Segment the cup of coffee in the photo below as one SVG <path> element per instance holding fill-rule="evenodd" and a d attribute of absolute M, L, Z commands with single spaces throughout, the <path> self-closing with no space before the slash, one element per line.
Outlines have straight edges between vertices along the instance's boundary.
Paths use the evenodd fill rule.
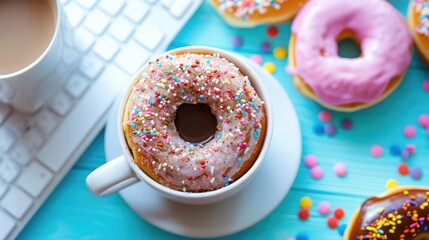
<path fill-rule="evenodd" d="M 10 105 L 21 111 L 31 113 L 37 111 L 54 93 L 71 72 L 77 62 L 77 54 L 72 33 L 60 4 L 60 0 L 1 0 L 0 6 L 0 102 Z"/>
<path fill-rule="evenodd" d="M 248 183 L 263 161 L 270 145 L 273 126 L 273 114 L 269 96 L 259 76 L 244 62 L 238 56 L 222 50 L 208 47 L 185 47 L 169 51 L 149 62 L 138 71 L 121 97 L 121 102 L 118 113 L 118 136 L 124 154 L 93 171 L 87 178 L 86 183 L 90 190 L 97 196 L 104 196 L 118 191 L 136 182 L 143 181 L 167 198 L 179 202 L 189 204 L 208 204 L 223 200 L 235 194 Z"/>

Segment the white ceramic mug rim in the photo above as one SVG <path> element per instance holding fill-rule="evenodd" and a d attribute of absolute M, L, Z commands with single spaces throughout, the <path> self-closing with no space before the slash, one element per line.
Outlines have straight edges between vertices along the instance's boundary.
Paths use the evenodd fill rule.
<path fill-rule="evenodd" d="M 59 0 L 50 0 L 52 4 L 55 4 L 55 7 L 52 8 L 52 10 L 55 10 L 56 16 L 55 20 L 56 20 L 54 33 L 51 39 L 49 44 L 41 55 L 29 65 L 17 71 L 4 75 L 0 75 L 0 80 L 9 79 L 15 77 L 24 73 L 28 71 L 41 62 L 51 49 L 59 33 L 62 19 L 61 20 L 62 17 Z"/>
<path fill-rule="evenodd" d="M 141 67 L 133 77 L 126 89 L 122 94 L 117 119 L 118 117 L 118 123 L 117 127 L 121 148 L 128 164 L 139 179 L 144 181 L 156 190 L 176 197 L 187 198 L 191 198 L 195 199 L 212 197 L 223 194 L 238 187 L 250 177 L 251 177 L 258 168 L 267 154 L 271 141 L 273 126 L 273 115 L 271 102 L 267 91 L 260 78 L 251 67 L 236 56 L 223 50 L 215 48 L 203 46 L 192 46 L 188 47 L 177 48 L 169 51 L 161 55 L 172 54 L 179 52 L 197 52 L 203 50 L 209 54 L 219 53 L 222 56 L 236 64 L 238 63 L 240 69 L 245 68 L 251 82 L 258 85 L 258 93 L 263 95 L 262 98 L 265 104 L 265 109 L 268 121 L 267 122 L 267 129 L 264 144 L 258 157 L 250 169 L 240 178 L 230 185 L 213 191 L 193 193 L 194 192 L 184 192 L 172 189 L 162 185 L 155 181 L 144 173 L 134 162 L 134 160 L 125 139 L 122 128 L 122 121 L 126 103 L 129 95 L 137 79 L 148 63 Z"/>

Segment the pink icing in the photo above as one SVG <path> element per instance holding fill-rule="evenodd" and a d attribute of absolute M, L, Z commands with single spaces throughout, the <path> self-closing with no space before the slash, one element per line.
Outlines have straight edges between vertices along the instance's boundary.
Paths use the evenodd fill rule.
<path fill-rule="evenodd" d="M 292 70 L 309 85 L 321 101 L 331 105 L 339 105 L 359 102 L 363 103 L 372 102 L 382 95 L 392 78 L 400 75 L 405 71 L 411 60 L 411 50 L 412 38 L 403 17 L 385 0 L 318 0 L 307 3 L 298 15 L 293 24 L 292 31 L 296 37 L 295 50 L 296 69 Z M 337 36 L 346 29 L 352 30 L 361 43 L 362 57 L 353 59 L 338 57 L 338 49 Z M 324 51 L 324 56 L 320 53 Z"/>

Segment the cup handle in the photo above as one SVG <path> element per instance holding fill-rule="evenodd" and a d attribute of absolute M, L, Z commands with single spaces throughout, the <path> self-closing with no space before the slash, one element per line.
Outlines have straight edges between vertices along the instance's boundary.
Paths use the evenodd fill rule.
<path fill-rule="evenodd" d="M 99 167 L 89 174 L 86 179 L 86 183 L 91 192 L 97 196 L 101 197 L 109 195 L 114 193 L 126 187 L 139 181 L 139 180 L 134 172 L 130 167 L 124 155 L 121 155 L 115 159 L 106 163 Z"/>

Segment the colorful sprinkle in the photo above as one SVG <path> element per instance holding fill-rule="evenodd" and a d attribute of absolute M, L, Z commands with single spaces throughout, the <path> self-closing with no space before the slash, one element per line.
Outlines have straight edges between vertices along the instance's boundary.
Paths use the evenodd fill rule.
<path fill-rule="evenodd" d="M 227 0 L 229 1 L 222 0 L 224 1 L 219 1 L 220 5 L 219 8 L 223 11 L 233 11 L 233 15 L 246 21 L 249 17 L 249 16 L 255 12 L 257 12 L 260 14 L 264 14 L 268 11 L 268 7 L 271 7 L 275 9 L 280 9 L 280 4 L 284 2 L 284 0 L 257 0 L 235 1 Z"/>
<path fill-rule="evenodd" d="M 318 210 L 321 215 L 328 215 L 330 212 L 330 204 L 328 202 L 324 201 L 320 203 L 318 207 Z"/>
<path fill-rule="evenodd" d="M 338 219 L 332 216 L 333 217 L 329 217 L 327 221 L 327 224 L 329 228 L 333 229 L 337 228 L 338 224 Z"/>
<path fill-rule="evenodd" d="M 268 26 L 266 33 L 268 37 L 273 38 L 277 37 L 279 32 L 278 28 L 275 26 L 270 26 L 269 28 Z"/>
<path fill-rule="evenodd" d="M 312 205 L 312 201 L 310 197 L 303 197 L 302 199 L 301 197 L 300 203 L 300 207 L 306 209 L 310 209 Z"/>
<path fill-rule="evenodd" d="M 334 166 L 333 170 L 337 176 L 342 177 L 346 176 L 347 172 L 347 168 L 346 168 L 345 164 L 341 163 L 336 163 Z"/>
<path fill-rule="evenodd" d="M 323 169 L 319 166 L 317 166 L 313 167 L 310 171 L 311 175 L 313 179 L 318 180 L 322 178 L 324 174 L 324 173 Z"/>
<path fill-rule="evenodd" d="M 307 154 L 309 155 L 306 155 L 304 159 L 304 163 L 308 168 L 312 168 L 316 166 L 317 166 L 318 162 L 318 160 L 316 156 L 311 154 Z"/>
<path fill-rule="evenodd" d="M 370 149 L 370 154 L 374 157 L 378 158 L 382 156 L 383 152 L 383 148 L 379 145 L 373 145 Z"/>
<path fill-rule="evenodd" d="M 263 64 L 263 68 L 268 72 L 272 74 L 276 71 L 276 65 L 272 62 L 267 62 Z"/>
<path fill-rule="evenodd" d="M 402 163 L 398 166 L 398 170 L 399 174 L 403 175 L 404 176 L 409 174 L 409 169 L 407 164 L 403 163 Z"/>
<path fill-rule="evenodd" d="M 313 132 L 318 135 L 320 135 L 324 134 L 324 130 L 325 132 L 323 125 L 319 124 L 315 124 L 313 127 Z"/>
<path fill-rule="evenodd" d="M 429 92 L 429 80 L 425 80 L 423 83 L 423 89 L 427 92 Z"/>
<path fill-rule="evenodd" d="M 243 45 L 243 41 L 241 37 L 237 36 L 235 36 L 234 38 L 233 36 L 232 43 L 232 44 L 234 48 L 238 48 L 242 46 Z"/>
<path fill-rule="evenodd" d="M 397 181 L 393 179 L 389 179 L 386 183 L 386 187 L 387 189 L 391 189 L 396 187 L 398 186 L 398 182 Z"/>
<path fill-rule="evenodd" d="M 275 48 L 273 53 L 275 58 L 281 60 L 285 59 L 287 55 L 287 51 L 286 50 L 284 47 L 279 47 Z"/>
<path fill-rule="evenodd" d="M 411 154 L 408 149 L 407 150 L 406 148 L 402 150 L 401 155 L 401 159 L 404 161 L 408 160 L 410 158 Z"/>
<path fill-rule="evenodd" d="M 339 220 L 343 218 L 345 214 L 344 210 L 341 208 L 336 208 L 334 211 L 334 216 Z"/>
<path fill-rule="evenodd" d="M 326 126 L 325 124 L 325 128 L 324 130 L 328 136 L 334 136 L 337 132 L 336 126 L 332 124 L 327 124 Z"/>
<path fill-rule="evenodd" d="M 422 177 L 423 173 L 422 174 L 422 169 L 418 167 L 414 167 L 410 169 L 410 175 L 413 179 L 418 180 Z"/>
<path fill-rule="evenodd" d="M 429 128 L 429 114 L 421 114 L 418 119 L 418 122 L 421 127 L 425 128 Z"/>
<path fill-rule="evenodd" d="M 318 119 L 322 122 L 329 123 L 327 122 L 331 122 L 332 118 L 332 113 L 326 110 L 321 110 L 323 111 L 320 111 L 318 115 Z"/>
<path fill-rule="evenodd" d="M 390 150 L 391 155 L 395 156 L 399 156 L 401 153 L 402 152 L 400 147 L 399 146 L 394 144 L 395 145 L 391 145 Z"/>
<path fill-rule="evenodd" d="M 250 60 L 254 62 L 259 65 L 261 65 L 263 60 L 262 61 L 262 56 L 258 54 L 254 54 L 250 56 Z"/>
<path fill-rule="evenodd" d="M 271 43 L 264 41 L 266 42 L 262 42 L 260 46 L 261 51 L 265 53 L 267 53 L 271 51 Z"/>
<path fill-rule="evenodd" d="M 307 220 L 310 216 L 310 214 L 309 209 L 303 208 L 299 210 L 298 215 L 299 219 L 303 220 Z"/>
<path fill-rule="evenodd" d="M 345 118 L 347 119 L 343 119 L 341 122 L 341 127 L 345 130 L 350 130 L 353 126 L 353 122 L 349 119 Z"/>
<path fill-rule="evenodd" d="M 414 126 L 408 125 L 410 126 L 406 126 L 404 130 L 404 133 L 405 137 L 409 138 L 413 138 L 415 136 L 416 132 L 416 130 Z"/>
<path fill-rule="evenodd" d="M 414 144 L 407 144 L 405 148 L 410 154 L 411 155 L 413 155 L 415 153 L 416 147 Z"/>
<path fill-rule="evenodd" d="M 297 239 L 295 240 L 309 240 L 309 238 L 307 234 L 308 233 L 301 232 L 297 234 L 295 238 Z"/>
<path fill-rule="evenodd" d="M 337 231 L 340 236 L 343 236 L 345 231 L 347 228 L 347 224 L 343 224 L 339 226 L 338 225 Z"/>

